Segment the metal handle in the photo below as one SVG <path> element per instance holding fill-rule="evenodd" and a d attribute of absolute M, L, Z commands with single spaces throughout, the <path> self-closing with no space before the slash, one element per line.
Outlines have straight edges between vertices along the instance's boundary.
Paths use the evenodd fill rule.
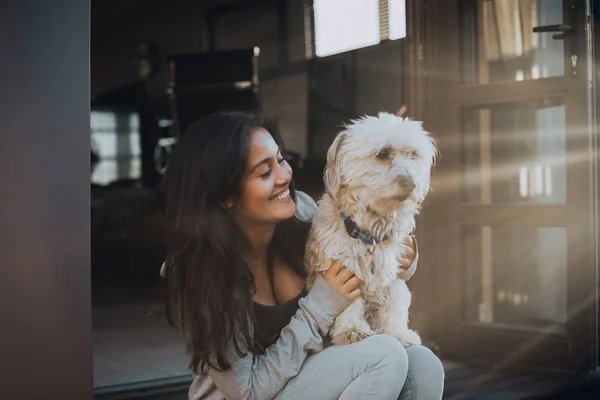
<path fill-rule="evenodd" d="M 533 28 L 533 32 L 535 33 L 548 32 L 568 32 L 573 31 L 573 27 L 569 25 L 559 24 L 558 25 L 554 25 L 538 26 Z"/>
<path fill-rule="evenodd" d="M 555 40 L 565 40 L 565 66 L 565 73 L 571 76 L 571 78 L 579 78 L 579 69 L 578 56 L 580 47 L 579 40 L 581 39 L 577 33 L 578 29 L 585 29 L 585 22 L 582 22 L 582 17 L 579 11 L 580 0 L 567 0 L 568 7 L 565 11 L 563 20 L 571 25 L 565 24 L 538 26 L 533 28 L 533 33 L 552 32 L 557 32 L 551 36 Z M 566 60 L 570 59 L 570 63 Z M 583 23 L 583 27 L 580 25 Z"/>

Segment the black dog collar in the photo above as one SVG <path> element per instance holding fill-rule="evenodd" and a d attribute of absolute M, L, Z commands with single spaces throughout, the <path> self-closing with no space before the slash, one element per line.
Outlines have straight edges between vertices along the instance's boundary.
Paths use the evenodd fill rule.
<path fill-rule="evenodd" d="M 388 239 L 388 235 L 384 235 L 384 237 L 380 239 L 375 237 L 368 231 L 360 230 L 354 222 L 348 215 L 342 212 L 340 214 L 344 222 L 344 224 L 349 235 L 353 238 L 360 240 L 366 244 L 371 245 L 375 245 L 380 243 Z"/>

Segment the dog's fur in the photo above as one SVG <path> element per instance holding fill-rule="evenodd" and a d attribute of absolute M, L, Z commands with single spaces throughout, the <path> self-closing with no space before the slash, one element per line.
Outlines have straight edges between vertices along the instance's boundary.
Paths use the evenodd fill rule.
<path fill-rule="evenodd" d="M 340 345 L 352 343 L 377 333 L 383 333 L 395 337 L 405 346 L 421 343 L 418 333 L 408 328 L 408 315 L 411 299 L 411 294 L 404 281 L 399 278 L 399 259 L 404 259 L 406 248 L 402 241 L 415 229 L 415 217 L 430 188 L 430 174 L 437 152 L 434 140 L 422 128 L 422 123 L 387 113 L 379 113 L 378 116 L 368 116 L 351 122 L 335 139 L 328 151 L 324 180 L 326 192 L 320 200 L 307 243 L 305 264 L 308 271 L 307 287 L 311 287 L 317 273 L 327 270 L 333 260 L 338 260 L 361 279 L 361 296 L 336 317 L 330 333 L 333 344 Z M 388 239 L 376 245 L 370 245 L 349 236 L 339 212 L 348 214 L 358 227 L 379 238 L 387 234 Z"/>

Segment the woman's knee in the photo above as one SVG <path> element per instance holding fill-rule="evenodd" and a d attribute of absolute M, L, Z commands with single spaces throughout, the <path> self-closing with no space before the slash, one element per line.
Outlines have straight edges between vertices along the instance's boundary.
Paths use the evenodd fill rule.
<path fill-rule="evenodd" d="M 418 376 L 427 376 L 429 381 L 438 379 L 443 381 L 445 374 L 442 362 L 429 348 L 421 345 L 414 345 L 407 348 L 406 351 L 408 355 L 408 361 L 412 374 Z"/>
<path fill-rule="evenodd" d="M 407 351 L 399 341 L 391 336 L 383 334 L 379 334 L 370 337 L 363 340 L 364 344 L 369 347 L 369 352 L 375 357 L 379 359 L 381 363 L 388 365 L 397 373 L 401 373 L 402 370 L 408 370 L 409 360 Z"/>

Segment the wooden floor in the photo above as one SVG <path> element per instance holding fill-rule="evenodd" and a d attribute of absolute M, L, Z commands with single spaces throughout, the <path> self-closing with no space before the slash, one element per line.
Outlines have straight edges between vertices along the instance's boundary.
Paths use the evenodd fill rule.
<path fill-rule="evenodd" d="M 191 379 L 187 372 L 187 357 L 179 332 L 168 325 L 164 316 L 156 313 L 156 302 L 152 299 L 111 296 L 111 301 L 98 302 L 93 310 L 94 376 L 97 400 L 121 400 L 125 399 L 154 400 L 185 400 Z M 592 375 L 577 376 L 557 371 L 523 370 L 497 371 L 492 364 L 477 364 L 442 358 L 446 375 L 444 399 L 452 400 L 473 399 L 493 400 L 506 399 L 524 400 L 537 399 L 600 399 L 600 377 L 594 380 Z"/>
<path fill-rule="evenodd" d="M 557 371 L 546 371 L 517 370 L 497 372 L 493 372 L 493 366 L 486 364 L 480 365 L 444 360 L 446 375 L 444 398 L 449 400 L 476 399 L 488 400 L 511 399 L 519 400 L 526 399 L 600 399 L 600 380 L 590 375 L 578 375 Z"/>
<path fill-rule="evenodd" d="M 448 360 L 443 361 L 446 373 L 445 388 L 443 399 L 448 400 L 479 399 L 484 400 L 556 400 L 560 399 L 571 400 L 585 400 L 590 399 L 600 400 L 600 378 L 589 375 L 581 376 L 555 371 L 514 371 L 492 372 L 489 365 L 470 364 Z M 96 393 L 95 400 L 186 400 L 190 379 L 183 377 L 178 379 L 169 379 L 126 385 L 120 388 L 104 388 Z"/>
<path fill-rule="evenodd" d="M 132 383 L 177 377 L 187 374 L 188 357 L 179 331 L 168 324 L 164 315 L 152 311 L 156 304 L 143 299 L 128 299 L 123 301 L 95 306 L 92 311 L 93 321 L 92 337 L 93 345 L 94 388 L 116 387 Z"/>

